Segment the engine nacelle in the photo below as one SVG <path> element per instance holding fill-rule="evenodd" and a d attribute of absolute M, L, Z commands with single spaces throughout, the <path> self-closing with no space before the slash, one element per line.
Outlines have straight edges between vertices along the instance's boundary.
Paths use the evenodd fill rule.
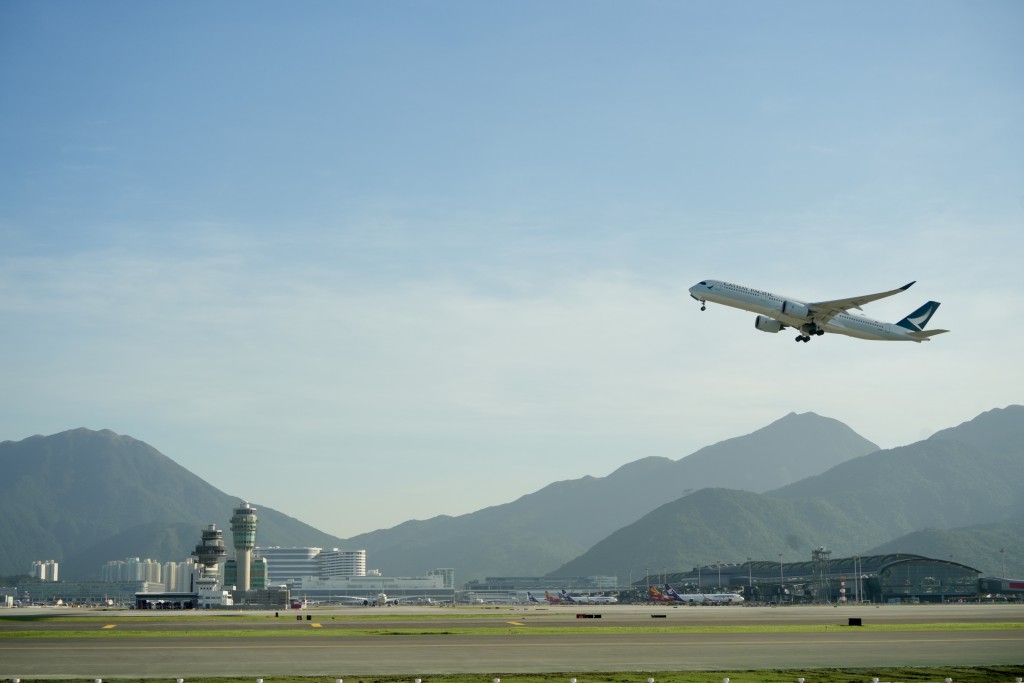
<path fill-rule="evenodd" d="M 782 315 L 800 319 L 808 319 L 810 316 L 810 310 L 806 305 L 799 303 L 786 300 L 782 302 L 781 311 Z"/>
<path fill-rule="evenodd" d="M 780 332 L 783 327 L 783 323 L 776 319 L 758 315 L 755 320 L 755 328 L 763 332 L 774 333 Z"/>

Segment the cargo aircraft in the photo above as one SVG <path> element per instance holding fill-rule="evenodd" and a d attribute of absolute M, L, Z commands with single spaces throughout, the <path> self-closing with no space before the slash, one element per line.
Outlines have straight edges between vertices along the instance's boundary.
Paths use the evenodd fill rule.
<path fill-rule="evenodd" d="M 914 282 L 893 290 L 841 299 L 813 302 L 806 302 L 765 291 L 718 280 L 702 280 L 688 290 L 692 298 L 701 303 L 701 311 L 706 310 L 706 302 L 716 303 L 756 313 L 754 327 L 762 332 L 777 333 L 788 327 L 797 330 L 796 342 L 807 342 L 814 336 L 820 336 L 826 332 L 840 334 L 867 340 L 924 342 L 933 336 L 944 333 L 949 330 L 923 330 L 940 304 L 931 300 L 898 322 L 890 323 L 848 313 L 850 309 L 861 310 L 861 305 L 906 291 Z"/>

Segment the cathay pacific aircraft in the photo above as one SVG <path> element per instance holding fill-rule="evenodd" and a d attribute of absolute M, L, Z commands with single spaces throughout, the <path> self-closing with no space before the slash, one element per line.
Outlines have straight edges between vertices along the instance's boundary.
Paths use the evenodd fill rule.
<path fill-rule="evenodd" d="M 842 299 L 816 302 L 806 302 L 765 291 L 716 280 L 703 280 L 689 289 L 690 296 L 700 302 L 702 312 L 706 309 L 706 302 L 716 303 L 756 313 L 754 328 L 764 332 L 777 333 L 788 327 L 798 331 L 796 342 L 808 342 L 812 336 L 820 336 L 826 332 L 840 334 L 867 340 L 924 342 L 933 336 L 949 331 L 941 329 L 924 331 L 924 328 L 940 304 L 931 300 L 896 323 L 887 323 L 863 316 L 850 314 L 849 309 L 860 309 L 864 304 L 900 293 L 910 288 L 914 281 L 894 290 Z"/>

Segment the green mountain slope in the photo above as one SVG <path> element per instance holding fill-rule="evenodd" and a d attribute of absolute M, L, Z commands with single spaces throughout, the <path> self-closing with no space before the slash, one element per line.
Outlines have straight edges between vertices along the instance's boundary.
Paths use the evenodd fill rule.
<path fill-rule="evenodd" d="M 840 510 L 819 499 L 791 501 L 773 499 L 765 495 L 726 489 L 705 489 L 662 506 L 635 523 L 621 529 L 553 572 L 551 576 L 575 576 L 597 574 L 614 574 L 623 579 L 638 579 L 650 572 L 679 571 L 718 562 L 742 562 L 748 557 L 759 559 L 775 559 L 781 551 L 788 562 L 808 556 L 811 548 L 821 545 L 821 538 L 835 535 L 843 539 L 837 552 L 855 547 L 854 543 L 870 541 L 873 537 Z"/>
<path fill-rule="evenodd" d="M 884 554 L 899 552 L 918 554 L 936 558 L 951 558 L 979 569 L 987 576 L 1022 579 L 1024 574 L 1024 517 L 1002 522 L 949 529 L 926 529 L 908 534 L 870 549 L 864 554 Z"/>
<path fill-rule="evenodd" d="M 870 521 L 882 530 L 888 538 L 926 527 L 946 528 L 993 521 L 1011 516 L 1021 501 L 1014 489 L 1024 482 L 1024 469 L 1021 458 L 979 450 L 959 441 L 924 441 L 905 447 L 876 453 L 836 467 L 828 473 L 802 481 L 767 494 L 776 499 L 799 500 L 815 497 L 827 500 L 853 517 Z"/>
<path fill-rule="evenodd" d="M 232 509 L 240 499 L 221 492 L 143 442 L 105 430 L 76 429 L 50 436 L 36 436 L 21 441 L 0 443 L 0 470 L 6 474 L 0 482 L 0 574 L 26 573 L 33 560 L 54 559 L 61 562 L 61 576 L 70 579 L 95 575 L 104 561 L 143 554 L 159 560 L 182 560 L 199 540 L 200 530 L 211 522 L 226 530 Z M 260 518 L 258 542 L 266 545 L 281 544 L 336 546 L 339 540 L 283 514 L 257 505 Z M 230 532 L 226 532 L 226 542 L 230 545 Z"/>

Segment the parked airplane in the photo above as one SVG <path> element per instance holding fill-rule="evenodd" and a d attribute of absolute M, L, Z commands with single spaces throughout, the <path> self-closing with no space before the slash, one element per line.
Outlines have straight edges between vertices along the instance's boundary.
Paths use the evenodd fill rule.
<path fill-rule="evenodd" d="M 576 604 L 615 604 L 619 601 L 613 596 L 606 596 L 580 595 L 574 596 L 569 594 L 563 588 L 560 594 L 561 601 Z"/>
<path fill-rule="evenodd" d="M 869 340 L 922 342 L 949 330 L 923 330 L 940 304 L 934 301 L 929 301 L 897 323 L 887 323 L 863 316 L 847 313 L 851 309 L 861 310 L 861 305 L 906 291 L 914 282 L 889 291 L 841 299 L 816 302 L 804 302 L 765 291 L 716 280 L 703 280 L 688 290 L 692 298 L 700 302 L 702 311 L 706 309 L 706 302 L 713 302 L 756 313 L 755 328 L 763 332 L 776 333 L 790 326 L 799 332 L 795 341 L 808 342 L 812 336 L 819 336 L 827 332 Z"/>
<path fill-rule="evenodd" d="M 667 597 L 653 585 L 648 586 L 649 599 L 654 602 L 666 602 L 664 603 L 675 602 L 672 598 Z"/>
<path fill-rule="evenodd" d="M 339 600 L 344 604 L 370 606 L 384 606 L 397 605 L 401 602 L 399 598 L 389 598 L 385 593 L 381 592 L 376 596 L 369 597 L 365 596 L 335 596 Z"/>
<path fill-rule="evenodd" d="M 545 599 L 548 603 L 555 604 L 561 604 L 562 600 L 561 596 L 556 596 L 552 595 L 549 591 L 545 591 Z"/>
<path fill-rule="evenodd" d="M 706 603 L 721 604 L 738 604 L 744 602 L 744 598 L 740 595 L 735 593 L 719 593 L 707 594 L 703 593 L 685 594 L 679 594 L 667 581 L 664 585 L 664 595 L 673 600 L 679 602 L 693 604 L 702 604 Z"/>
<path fill-rule="evenodd" d="M 585 597 L 590 604 L 618 604 L 618 598 L 614 596 L 600 595 L 591 595 Z"/>
<path fill-rule="evenodd" d="M 532 592 L 527 591 L 528 601 L 533 604 L 539 604 L 541 601 L 536 598 L 532 593 Z"/>

